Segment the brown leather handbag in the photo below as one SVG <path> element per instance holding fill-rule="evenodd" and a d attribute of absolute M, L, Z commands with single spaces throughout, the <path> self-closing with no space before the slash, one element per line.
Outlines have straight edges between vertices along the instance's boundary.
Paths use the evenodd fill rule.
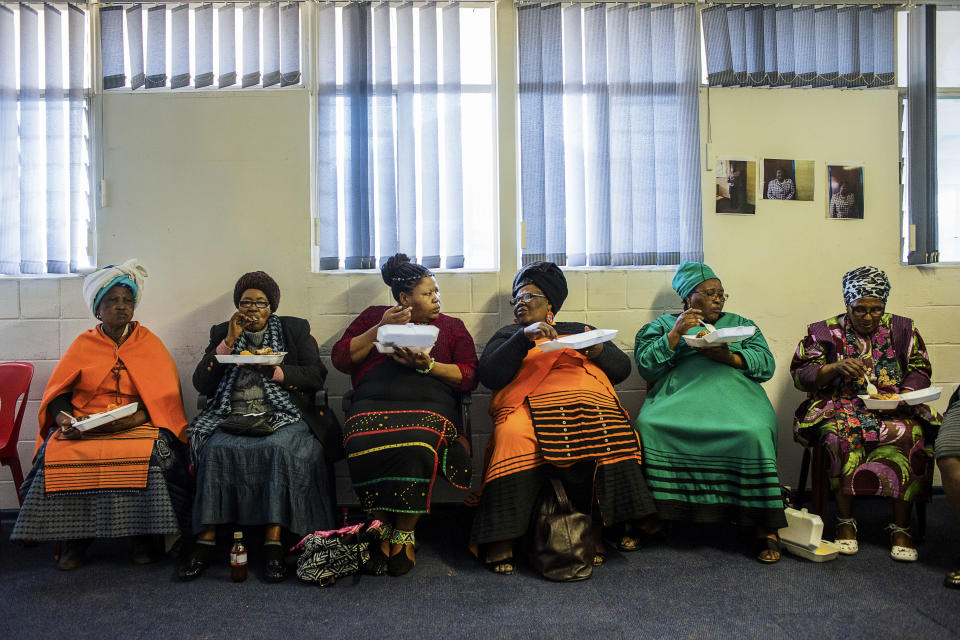
<path fill-rule="evenodd" d="M 555 478 L 551 482 L 552 490 L 546 490 L 534 522 L 531 564 L 546 578 L 553 581 L 575 581 L 587 579 L 592 575 L 595 544 L 593 533 L 594 522 L 591 516 L 577 511 L 572 505 L 560 480 Z"/>

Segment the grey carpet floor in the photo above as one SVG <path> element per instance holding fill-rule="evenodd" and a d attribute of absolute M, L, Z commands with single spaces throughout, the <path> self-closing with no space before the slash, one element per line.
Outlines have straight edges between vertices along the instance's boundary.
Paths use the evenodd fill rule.
<path fill-rule="evenodd" d="M 883 500 L 860 504 L 861 553 L 818 565 L 786 555 L 776 566 L 757 563 L 731 527 L 677 527 L 668 543 L 627 554 L 613 551 L 591 579 L 580 583 L 550 583 L 523 566 L 518 575 L 504 577 L 490 573 L 462 548 L 455 509 L 439 509 L 417 528 L 422 545 L 415 570 L 405 577 L 348 578 L 325 590 L 292 580 L 275 586 L 262 582 L 256 545 L 251 552 L 251 578 L 240 584 L 230 582 L 224 547 L 217 563 L 198 581 L 184 585 L 173 580 L 178 560 L 171 556 L 154 565 L 133 566 L 128 541 L 99 540 L 89 549 L 87 566 L 75 572 L 58 572 L 52 560 L 52 544 L 26 548 L 9 542 L 10 522 L 4 523 L 0 545 L 0 638 L 230 638 L 271 637 L 285 640 L 326 637 L 425 638 L 907 638 L 927 639 L 960 637 L 960 591 L 941 586 L 945 571 L 960 568 L 960 528 L 942 495 L 928 509 L 929 532 L 916 565 L 890 561 L 883 527 L 889 516 Z"/>

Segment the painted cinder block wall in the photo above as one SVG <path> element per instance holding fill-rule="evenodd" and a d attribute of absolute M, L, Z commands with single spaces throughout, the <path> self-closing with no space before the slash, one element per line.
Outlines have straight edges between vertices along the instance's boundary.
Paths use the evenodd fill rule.
<path fill-rule="evenodd" d="M 282 289 L 280 313 L 308 317 L 329 367 L 329 351 L 348 323 L 368 304 L 389 304 L 389 293 L 376 273 L 313 274 L 310 269 L 308 96 L 296 90 L 258 93 L 112 94 L 104 97 L 103 165 L 111 200 L 98 213 L 99 264 L 108 264 L 137 256 L 151 271 L 137 317 L 163 339 L 179 367 L 188 417 L 197 413 L 190 375 L 208 340 L 209 326 L 230 317 L 234 280 L 246 270 L 263 269 L 274 275 Z M 728 308 L 758 321 L 776 357 L 778 372 L 765 386 L 779 417 L 781 471 L 785 481 L 795 481 L 801 451 L 791 438 L 791 414 L 803 396 L 791 386 L 788 363 L 806 324 L 842 310 L 839 277 L 848 268 L 868 263 L 887 269 L 894 284 L 889 309 L 915 318 L 926 340 L 934 363 L 934 379 L 951 393 L 960 379 L 960 342 L 954 327 L 960 311 L 960 271 L 950 266 L 921 269 L 899 265 L 898 109 L 896 91 L 728 90 L 710 91 L 714 155 L 808 159 L 816 161 L 816 199 L 809 203 L 774 203 L 758 199 L 756 216 L 718 216 L 713 213 L 713 173 L 702 162 L 704 252 L 732 295 Z M 36 436 L 38 402 L 54 364 L 76 335 L 95 324 L 81 297 L 80 278 L 0 279 L 0 359 L 33 361 L 37 368 L 18 448 L 27 472 Z M 506 303 L 516 265 L 517 192 L 511 95 L 500 94 L 500 267 L 497 271 L 439 274 L 444 312 L 462 317 L 481 350 L 485 341 L 512 317 Z M 673 269 L 569 270 L 570 295 L 559 318 L 621 330 L 616 343 L 631 351 L 636 329 L 660 314 L 679 310 L 679 301 L 669 287 Z M 865 167 L 865 221 L 826 220 L 826 162 L 860 162 Z M 474 396 L 473 442 L 478 469 L 491 424 L 486 412 L 490 393 L 482 388 Z M 635 372 L 618 388 L 628 410 L 635 415 L 643 401 L 645 385 Z M 0 509 L 15 508 L 17 503 L 8 470 L 0 471 Z M 328 388 L 335 408 L 350 380 L 331 367 Z M 341 463 L 338 486 L 342 500 L 354 500 Z M 702 138 L 706 143 L 706 92 L 701 92 Z M 453 501 L 462 495 L 443 487 L 436 496 Z"/>

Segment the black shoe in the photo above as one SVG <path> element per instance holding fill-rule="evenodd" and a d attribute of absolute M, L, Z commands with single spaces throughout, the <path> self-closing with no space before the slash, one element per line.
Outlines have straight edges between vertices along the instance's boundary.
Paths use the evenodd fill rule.
<path fill-rule="evenodd" d="M 57 564 L 57 568 L 62 571 L 67 571 L 79 569 L 84 565 L 84 554 L 86 550 L 91 543 L 93 539 L 77 539 L 62 542 L 61 554 Z"/>
<path fill-rule="evenodd" d="M 153 535 L 139 535 L 133 537 L 133 563 L 141 565 L 157 562 L 160 558 L 160 553 Z"/>
<path fill-rule="evenodd" d="M 401 576 L 409 572 L 415 566 L 415 562 L 407 557 L 404 548 L 401 548 L 400 552 L 389 558 L 387 565 L 388 565 L 388 573 L 392 576 L 396 577 Z"/>
<path fill-rule="evenodd" d="M 186 562 L 179 568 L 177 576 L 180 581 L 185 582 L 194 580 L 200 577 L 205 570 L 210 566 L 213 553 L 215 548 L 214 545 L 195 544 L 187 558 Z"/>
<path fill-rule="evenodd" d="M 362 569 L 365 574 L 377 576 L 382 575 L 387 572 L 389 557 L 383 552 L 380 541 L 375 541 L 370 548 L 370 557 L 363 565 Z"/>
<path fill-rule="evenodd" d="M 286 579 L 287 575 L 287 568 L 284 559 L 283 547 L 280 545 L 265 545 L 265 580 L 270 583 L 277 583 Z"/>

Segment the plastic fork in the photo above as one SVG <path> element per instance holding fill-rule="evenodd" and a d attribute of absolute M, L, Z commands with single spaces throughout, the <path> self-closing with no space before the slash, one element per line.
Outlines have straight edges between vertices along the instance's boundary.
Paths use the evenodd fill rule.
<path fill-rule="evenodd" d="M 865 372 L 864 374 L 864 379 L 866 383 L 866 390 L 868 395 L 878 395 L 878 390 L 869 380 Z"/>
<path fill-rule="evenodd" d="M 716 329 L 712 324 L 707 323 L 702 320 L 699 320 L 700 324 L 705 327 L 711 333 L 717 330 Z"/>

